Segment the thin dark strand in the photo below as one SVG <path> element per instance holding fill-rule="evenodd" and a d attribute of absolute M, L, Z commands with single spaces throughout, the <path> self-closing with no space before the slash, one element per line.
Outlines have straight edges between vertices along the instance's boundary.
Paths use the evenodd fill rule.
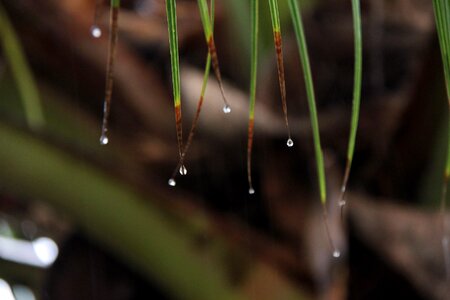
<path fill-rule="evenodd" d="M 181 167 L 184 165 L 185 158 L 188 151 L 192 143 L 198 123 L 200 115 L 202 109 L 202 105 L 204 100 L 204 96 L 200 96 L 195 117 L 192 123 L 188 137 L 187 143 L 185 145 L 181 155 L 178 163 L 172 174 L 172 179 L 175 179 L 176 176 Z"/>
<path fill-rule="evenodd" d="M 340 209 L 341 222 L 343 223 L 344 221 L 344 212 L 347 202 L 345 197 L 346 195 L 347 186 L 349 178 L 351 166 L 351 161 L 347 159 L 345 170 L 343 181 L 341 186 L 340 195 L 338 202 Z"/>
<path fill-rule="evenodd" d="M 211 36 L 208 41 L 208 49 L 209 53 L 211 56 L 211 61 L 214 72 L 219 85 L 224 104 L 224 112 L 229 113 L 230 107 L 225 95 L 222 78 L 221 75 L 219 64 L 216 47 L 215 44 L 213 36 Z"/>
<path fill-rule="evenodd" d="M 254 191 L 252 180 L 251 165 L 252 149 L 253 145 L 254 125 L 254 120 L 250 118 L 248 128 L 248 135 L 247 156 L 247 174 L 249 189 L 249 194 L 254 194 L 255 190 Z"/>
<path fill-rule="evenodd" d="M 447 163 L 445 172 L 443 180 L 443 184 L 441 198 L 441 203 L 442 227 L 443 232 L 442 237 L 442 242 L 447 282 L 450 282 L 450 254 L 449 250 L 450 236 L 446 216 L 446 210 L 447 190 L 450 173 L 449 166 L 449 162 L 450 158 L 448 156 L 450 152 L 450 140 L 447 143 Z M 444 11 L 445 17 L 442 21 L 445 23 L 440 27 L 444 28 L 443 33 L 445 49 L 445 54 L 443 57 L 443 62 L 446 67 L 446 82 L 448 106 L 448 119 L 450 116 L 450 93 L 449 89 L 450 73 L 450 56 L 449 52 L 450 42 L 450 38 L 449 33 L 450 29 L 448 27 L 450 24 L 450 6 L 448 1 L 444 1 Z M 448 124 L 448 130 L 450 130 L 450 119 L 449 118 Z"/>
<path fill-rule="evenodd" d="M 445 177 L 444 175 L 444 180 L 441 197 L 441 214 L 442 236 L 442 244 L 444 256 L 445 269 L 447 282 L 450 282 L 450 243 L 446 213 L 446 206 L 447 188 L 449 180 L 447 173 Z"/>
<path fill-rule="evenodd" d="M 182 117 L 181 106 L 179 105 L 177 106 L 175 106 L 175 113 L 176 129 L 178 145 L 179 158 L 181 158 L 183 150 L 183 142 L 182 131 L 183 133 L 182 126 Z"/>
<path fill-rule="evenodd" d="M 323 221 L 326 231 L 327 238 L 328 240 L 329 246 L 331 250 L 333 257 L 337 258 L 340 256 L 340 252 L 333 242 L 329 228 L 328 215 L 326 205 L 325 203 L 322 203 L 323 213 Z"/>
<path fill-rule="evenodd" d="M 112 94 L 114 78 L 114 67 L 116 47 L 118 38 L 118 23 L 119 7 L 111 7 L 110 20 L 110 25 L 109 44 L 106 77 L 105 96 L 103 112 L 103 118 L 101 136 L 101 144 L 108 144 L 108 139 L 107 135 L 108 131 L 108 123 L 110 114 L 110 110 Z"/>

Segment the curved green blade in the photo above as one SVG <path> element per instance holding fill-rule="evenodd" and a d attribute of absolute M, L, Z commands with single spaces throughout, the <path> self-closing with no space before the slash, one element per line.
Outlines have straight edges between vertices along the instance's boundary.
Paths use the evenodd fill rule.
<path fill-rule="evenodd" d="M 255 192 L 252 182 L 251 167 L 251 161 L 253 141 L 254 129 L 255 104 L 256 100 L 257 71 L 258 55 L 258 44 L 259 22 L 259 0 L 251 0 L 251 6 L 250 10 L 251 16 L 251 68 L 250 91 L 249 114 L 248 132 L 247 155 L 247 173 L 249 188 L 249 194 L 254 194 Z"/>
<path fill-rule="evenodd" d="M 325 172 L 323 158 L 323 154 L 321 144 L 315 97 L 314 88 L 311 71 L 306 41 L 300 12 L 298 4 L 296 0 L 289 0 L 288 2 L 289 6 L 299 49 L 299 53 L 302 64 L 306 88 L 307 97 L 311 120 L 316 161 L 321 202 L 326 203 L 326 187 Z"/>
<path fill-rule="evenodd" d="M 340 257 L 340 251 L 335 246 L 332 240 L 328 224 L 328 217 L 326 205 L 326 183 L 323 153 L 321 145 L 318 119 L 316 105 L 313 83 L 307 47 L 300 11 L 298 5 L 297 0 L 289 0 L 289 8 L 290 10 L 298 45 L 300 57 L 302 64 L 305 81 L 306 90 L 311 120 L 316 161 L 320 195 L 323 211 L 323 218 L 328 240 L 334 257 Z"/>
<path fill-rule="evenodd" d="M 360 0 L 352 0 L 353 25 L 354 35 L 354 77 L 353 94 L 352 113 L 347 155 L 347 160 L 342 184 L 341 189 L 341 193 L 339 201 L 339 206 L 344 207 L 346 203 L 345 194 L 352 164 L 359 118 L 360 104 L 361 92 L 362 70 L 362 42 L 361 23 Z"/>

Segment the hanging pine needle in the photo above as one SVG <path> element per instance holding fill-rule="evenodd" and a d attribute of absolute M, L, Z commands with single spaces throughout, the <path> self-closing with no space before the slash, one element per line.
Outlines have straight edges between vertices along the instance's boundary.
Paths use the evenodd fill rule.
<path fill-rule="evenodd" d="M 318 177 L 318 181 L 320 193 L 320 197 L 323 209 L 323 217 L 327 235 L 332 251 L 334 257 L 340 257 L 340 251 L 335 246 L 331 237 L 328 222 L 328 217 L 326 205 L 326 184 L 324 162 L 322 149 L 321 145 L 318 119 L 316 105 L 314 89 L 306 41 L 300 11 L 297 0 L 289 0 L 288 2 L 291 15 L 297 40 L 301 62 L 302 64 L 305 81 L 307 97 L 311 120 L 311 125 L 312 129 Z"/>
<path fill-rule="evenodd" d="M 352 112 L 350 131 L 347 154 L 347 158 L 341 190 L 340 198 L 338 202 L 341 208 L 341 216 L 343 216 L 343 209 L 346 204 L 345 195 L 348 181 L 352 164 L 355 146 L 356 136 L 358 126 L 360 106 L 362 72 L 362 41 L 360 7 L 360 0 L 352 0 L 353 23 L 354 33 L 354 82 Z"/>
<path fill-rule="evenodd" d="M 176 0 L 166 0 L 166 7 L 168 27 L 169 41 L 170 52 L 171 62 L 172 84 L 173 90 L 174 104 L 176 127 L 178 147 L 179 157 L 181 160 L 183 149 L 182 126 L 181 99 L 180 74 L 178 44 L 177 19 L 176 18 Z"/>
<path fill-rule="evenodd" d="M 281 28 L 278 4 L 278 0 L 269 0 L 270 13 L 272 22 L 272 26 L 274 38 L 274 42 L 277 60 L 277 64 L 279 85 L 281 96 L 282 106 L 286 128 L 288 133 L 287 146 L 292 147 L 294 143 L 291 137 L 291 133 L 289 124 L 288 119 L 288 114 L 286 96 L 286 90 L 285 79 L 284 64 L 282 42 Z"/>
<path fill-rule="evenodd" d="M 117 42 L 118 38 L 118 21 L 120 4 L 120 0 L 111 0 L 110 17 L 110 26 L 109 43 L 107 63 L 106 77 L 105 94 L 105 98 L 103 108 L 103 118 L 100 142 L 103 146 L 109 143 L 108 133 L 108 125 L 110 113 L 111 102 L 113 86 L 114 80 L 113 81 L 114 71 L 115 55 Z"/>
<path fill-rule="evenodd" d="M 248 194 L 254 194 L 255 192 L 252 181 L 251 165 L 252 159 L 253 136 L 254 134 L 254 121 L 255 111 L 256 93 L 257 75 L 258 53 L 258 44 L 259 22 L 259 0 L 252 0 L 250 9 L 251 17 L 251 67 L 250 90 L 249 113 L 248 132 L 247 155 L 247 174 L 249 187 Z"/>

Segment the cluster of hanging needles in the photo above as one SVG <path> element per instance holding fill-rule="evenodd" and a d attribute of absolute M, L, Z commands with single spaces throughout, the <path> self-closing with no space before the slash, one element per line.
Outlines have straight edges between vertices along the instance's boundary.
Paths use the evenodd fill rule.
<path fill-rule="evenodd" d="M 173 172 L 171 177 L 167 183 L 171 186 L 175 186 L 176 182 L 175 178 L 178 172 L 182 175 L 187 175 L 187 170 L 184 165 L 184 161 L 187 153 L 192 143 L 193 138 L 197 127 L 201 112 L 205 96 L 206 89 L 211 67 L 211 53 L 208 51 L 201 90 L 200 96 L 197 105 L 196 113 L 189 132 L 188 138 L 178 163 Z M 215 0 L 211 0 L 210 5 L 211 24 L 213 29 L 214 23 Z M 225 106 L 224 109 L 227 108 L 226 114 L 230 112 L 229 106 Z"/>
<path fill-rule="evenodd" d="M 254 194 L 255 190 L 253 186 L 251 169 L 254 127 L 256 92 L 257 70 L 258 49 L 259 5 L 259 1 L 251 1 L 250 14 L 251 12 L 251 61 L 250 84 L 249 120 L 248 125 L 247 159 L 247 176 L 249 188 L 249 194 Z M 278 78 L 281 97 L 283 114 L 288 135 L 287 144 L 288 147 L 292 147 L 294 143 L 292 139 L 288 118 L 286 95 L 286 91 L 283 54 L 281 28 L 278 4 L 278 0 L 269 0 L 269 6 L 272 23 L 272 27 L 274 39 L 274 43 L 277 61 Z"/>
<path fill-rule="evenodd" d="M 211 0 L 211 7 L 209 11 L 206 0 L 197 0 L 208 50 L 201 93 L 198 101 L 196 113 L 190 129 L 186 144 L 183 146 L 180 73 L 178 43 L 176 0 L 166 0 L 166 8 L 168 27 L 172 82 L 179 161 L 168 183 L 171 187 L 176 185 L 175 178 L 177 174 L 186 175 L 187 169 L 184 164 L 187 153 L 192 142 L 199 119 L 203 103 L 211 66 L 214 71 L 224 103 L 223 113 L 231 113 L 231 108 L 225 95 L 213 33 L 214 13 L 214 0 Z M 325 171 L 320 136 L 314 90 L 309 59 L 299 6 L 296 0 L 289 0 L 288 2 L 296 36 L 305 80 L 307 97 L 311 120 L 320 195 L 323 211 L 324 222 L 329 243 L 332 248 L 333 256 L 339 257 L 340 253 L 334 244 L 330 234 L 326 205 L 326 190 Z M 361 87 L 362 51 L 361 26 L 359 0 L 352 0 L 355 48 L 355 67 L 352 115 L 346 167 L 341 190 L 339 205 L 343 208 L 345 204 L 345 193 L 353 157 L 359 114 Z M 249 112 L 247 150 L 247 174 L 250 195 L 255 193 L 252 181 L 251 165 L 254 130 L 258 53 L 259 0 L 252 0 L 250 8 L 251 18 L 251 62 Z M 111 0 L 109 44 L 108 52 L 102 128 L 100 140 L 101 145 L 106 145 L 109 141 L 107 134 L 113 84 L 115 54 L 118 35 L 118 20 L 120 0 Z M 277 0 L 268 0 L 270 10 L 277 62 L 278 77 L 283 113 L 288 136 L 287 146 L 292 147 L 294 143 L 292 139 L 288 119 L 281 29 L 279 12 Z M 92 37 L 99 38 L 103 33 L 98 25 L 99 9 L 100 1 L 96 0 L 94 23 L 91 28 Z M 445 177 L 448 178 L 448 170 Z"/>
<path fill-rule="evenodd" d="M 185 158 L 193 139 L 200 115 L 204 99 L 208 79 L 211 66 L 211 64 L 218 82 L 224 104 L 223 111 L 226 115 L 231 112 L 231 108 L 225 96 L 218 58 L 213 35 L 214 11 L 214 0 L 211 0 L 211 8 L 209 12 L 206 0 L 199 0 L 198 4 L 205 36 L 208 48 L 208 52 L 204 74 L 203 82 L 201 92 L 197 106 L 197 110 L 189 132 L 188 139 L 186 144 L 183 148 L 182 139 L 181 112 L 180 79 L 179 70 L 176 19 L 176 6 L 175 1 L 168 0 L 166 2 L 169 31 L 169 40 L 171 52 L 172 77 L 173 81 L 178 142 L 179 146 L 179 161 L 171 177 L 167 183 L 171 186 L 175 186 L 176 182 L 175 178 L 177 174 L 186 175 L 187 169 L 184 164 Z"/>

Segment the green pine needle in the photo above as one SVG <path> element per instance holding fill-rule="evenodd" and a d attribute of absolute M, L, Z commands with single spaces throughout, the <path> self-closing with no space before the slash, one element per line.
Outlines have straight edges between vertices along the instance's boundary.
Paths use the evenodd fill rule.
<path fill-rule="evenodd" d="M 300 11 L 297 0 L 289 0 L 288 2 L 296 36 L 299 49 L 299 53 L 302 64 L 305 81 L 308 102 L 311 120 L 311 124 L 312 128 L 316 162 L 317 168 L 319 188 L 321 201 L 323 204 L 326 203 L 326 184 L 324 162 L 320 138 L 319 124 L 318 120 L 315 97 L 314 88 L 306 42 Z"/>
<path fill-rule="evenodd" d="M 183 145 L 182 134 L 181 111 L 181 98 L 180 75 L 179 57 L 178 48 L 178 36 L 177 27 L 176 4 L 176 0 L 166 0 L 166 7 L 169 39 L 169 43 L 171 62 L 172 83 L 174 100 L 174 104 L 177 136 L 178 148 L 180 158 L 182 157 Z"/>
<path fill-rule="evenodd" d="M 251 56 L 250 91 L 249 114 L 248 134 L 247 157 L 247 172 L 249 188 L 249 194 L 253 194 L 255 192 L 252 184 L 251 167 L 251 162 L 253 139 L 254 124 L 255 110 L 256 94 L 257 76 L 258 52 L 258 44 L 259 22 L 259 0 L 251 0 L 251 5 L 250 9 L 251 17 Z"/>
<path fill-rule="evenodd" d="M 352 114 L 350 131 L 347 154 L 347 161 L 343 180 L 341 188 L 341 197 L 339 202 L 342 207 L 345 203 L 344 198 L 349 177 L 354 154 L 356 137 L 358 126 L 360 106 L 362 73 L 362 40 L 361 23 L 360 0 L 352 0 L 353 23 L 354 35 L 354 78 L 353 95 Z"/>
<path fill-rule="evenodd" d="M 282 108 L 284 116 L 284 119 L 288 135 L 287 146 L 292 147 L 293 145 L 288 118 L 286 94 L 285 74 L 284 69 L 284 64 L 282 44 L 282 39 L 280 21 L 280 14 L 278 6 L 278 0 L 269 0 L 270 16 L 271 14 L 272 26 L 276 55 L 277 59 L 278 77 L 279 85 L 281 96 Z"/>

